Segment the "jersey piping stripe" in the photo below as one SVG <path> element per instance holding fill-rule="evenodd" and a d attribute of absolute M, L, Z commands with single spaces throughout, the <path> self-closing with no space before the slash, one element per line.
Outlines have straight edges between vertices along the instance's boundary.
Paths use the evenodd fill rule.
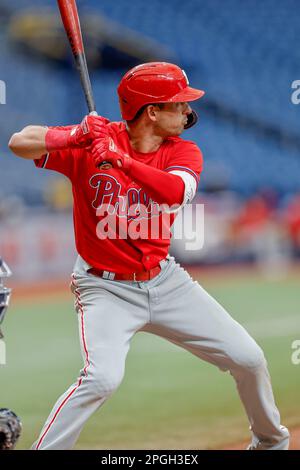
<path fill-rule="evenodd" d="M 43 163 L 41 167 L 41 168 L 45 168 L 49 158 L 49 155 L 51 154 L 47 153 L 47 155 L 46 155 Z"/>
<path fill-rule="evenodd" d="M 84 313 L 82 305 L 80 299 L 80 294 L 78 290 L 78 287 L 75 282 L 76 278 L 74 272 L 72 275 L 72 284 L 75 288 L 75 292 L 76 302 L 79 308 L 81 315 L 81 331 L 82 341 L 84 349 L 86 356 L 86 365 L 84 371 L 85 376 L 87 376 L 87 369 L 90 364 L 89 359 L 85 336 L 84 321 Z M 82 376 L 78 382 L 78 383 L 65 399 L 63 401 L 60 405 L 39 441 L 35 449 L 38 450 L 47 433 L 54 422 L 59 413 L 63 407 L 74 393 L 80 386 L 82 382 Z"/>
<path fill-rule="evenodd" d="M 167 171 L 168 172 L 172 170 L 182 170 L 187 172 L 191 174 L 196 180 L 197 186 L 199 181 L 199 176 L 192 170 L 189 168 L 182 166 L 172 166 L 167 168 L 163 171 Z"/>

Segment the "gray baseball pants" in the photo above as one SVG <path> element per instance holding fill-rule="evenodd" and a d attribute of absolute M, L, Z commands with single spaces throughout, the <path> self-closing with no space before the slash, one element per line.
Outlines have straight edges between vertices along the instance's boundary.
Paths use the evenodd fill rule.
<path fill-rule="evenodd" d="M 126 358 L 132 338 L 137 331 L 151 332 L 166 339 L 225 371 L 229 371 L 236 381 L 237 388 L 248 417 L 252 434 L 252 444 L 254 448 L 261 449 L 279 450 L 288 448 L 289 436 L 288 430 L 280 424 L 280 415 L 275 404 L 269 375 L 265 358 L 263 352 L 242 326 L 237 323 L 172 257 L 168 257 L 160 262 L 162 270 L 154 279 L 145 282 L 105 280 L 87 273 L 88 266 L 81 257 L 76 258 L 71 289 L 75 295 L 75 306 L 78 314 L 79 330 L 84 366 L 77 381 L 57 401 L 32 449 L 48 450 L 73 448 L 86 421 L 107 399 L 119 386 L 123 378 Z"/>

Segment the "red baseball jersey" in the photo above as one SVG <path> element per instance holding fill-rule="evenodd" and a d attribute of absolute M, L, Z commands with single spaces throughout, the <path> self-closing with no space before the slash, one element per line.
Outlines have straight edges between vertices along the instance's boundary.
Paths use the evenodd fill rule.
<path fill-rule="evenodd" d="M 96 268 L 119 273 L 130 273 L 152 268 L 167 256 L 171 239 L 171 227 L 176 217 L 175 213 L 168 214 L 161 211 L 158 204 L 149 197 L 144 190 L 120 169 L 103 170 L 96 168 L 92 157 L 83 149 L 68 149 L 52 152 L 34 161 L 37 167 L 54 170 L 67 176 L 72 184 L 74 204 L 73 212 L 76 247 L 79 254 L 87 263 Z M 202 167 L 202 153 L 194 142 L 184 140 L 179 137 L 168 137 L 156 152 L 146 153 L 135 152 L 131 147 L 127 130 L 124 122 L 114 122 L 109 124 L 110 134 L 117 146 L 133 158 L 153 167 L 169 172 L 183 171 L 195 178 L 197 188 Z M 108 230 L 106 222 L 111 220 Z M 144 229 L 151 224 L 151 230 Z"/>

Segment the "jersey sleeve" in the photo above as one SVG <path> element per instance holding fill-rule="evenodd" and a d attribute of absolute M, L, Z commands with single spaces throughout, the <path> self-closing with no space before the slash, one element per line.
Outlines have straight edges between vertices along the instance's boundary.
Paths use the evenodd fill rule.
<path fill-rule="evenodd" d="M 55 151 L 48 153 L 44 155 L 39 159 L 34 160 L 36 167 L 51 170 L 56 171 L 66 176 L 71 180 L 74 170 L 74 159 L 76 156 L 76 152 L 78 152 L 78 149 L 65 149 L 63 150 Z M 64 130 L 70 130 L 76 125 L 72 125 L 64 126 L 52 126 L 51 129 Z"/>
<path fill-rule="evenodd" d="M 187 141 L 183 141 L 173 146 L 172 152 L 166 163 L 165 171 L 175 174 L 181 177 L 185 184 L 185 189 L 184 204 L 192 201 L 196 193 L 200 178 L 203 166 L 203 160 L 202 153 L 198 146 L 195 143 Z"/>
<path fill-rule="evenodd" d="M 70 179 L 72 179 L 74 168 L 75 149 L 64 149 L 66 150 L 55 151 L 44 155 L 39 159 L 34 160 L 36 167 L 56 171 L 66 176 Z"/>
<path fill-rule="evenodd" d="M 172 152 L 167 161 L 165 171 L 173 172 L 174 170 L 183 171 L 188 173 L 193 176 L 195 180 L 197 185 L 198 185 L 203 166 L 203 160 L 202 153 L 199 147 L 193 142 L 185 141 L 179 143 L 173 147 Z"/>

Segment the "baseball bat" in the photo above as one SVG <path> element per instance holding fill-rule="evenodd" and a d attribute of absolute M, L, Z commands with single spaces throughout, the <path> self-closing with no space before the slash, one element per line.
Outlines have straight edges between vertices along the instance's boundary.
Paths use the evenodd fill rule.
<path fill-rule="evenodd" d="M 77 70 L 78 70 L 88 109 L 90 114 L 97 115 L 88 69 L 82 36 L 80 23 L 76 0 L 57 0 L 63 24 L 71 47 Z M 104 162 L 99 166 L 104 169 L 108 169 L 113 166 L 108 162 Z"/>

